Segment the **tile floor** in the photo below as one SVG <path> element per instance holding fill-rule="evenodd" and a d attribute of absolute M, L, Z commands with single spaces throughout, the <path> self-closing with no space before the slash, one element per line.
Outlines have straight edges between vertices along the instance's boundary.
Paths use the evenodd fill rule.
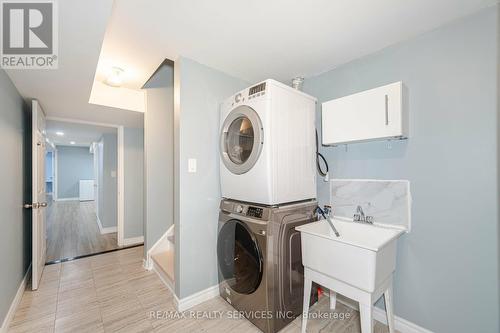
<path fill-rule="evenodd" d="M 229 319 L 224 317 L 215 319 L 183 317 L 167 318 L 154 318 L 153 313 L 176 313 L 172 294 L 162 283 L 155 273 L 143 269 L 142 264 L 143 246 L 119 251 L 55 265 L 46 266 L 39 290 L 34 292 L 29 290 L 25 292 L 13 320 L 9 332 L 130 332 L 230 332 L 234 333 L 261 332 L 245 319 Z M 359 313 L 340 304 L 335 312 L 350 315 L 350 320 L 310 319 L 308 323 L 308 332 L 359 332 Z M 233 308 L 220 298 L 216 298 L 194 307 L 193 311 L 222 311 L 233 312 Z M 328 300 L 325 296 L 319 303 L 313 306 L 311 312 L 329 312 Z M 281 332 L 300 332 L 300 318 L 298 318 Z M 388 332 L 387 327 L 378 323 L 374 326 L 376 333 Z"/>

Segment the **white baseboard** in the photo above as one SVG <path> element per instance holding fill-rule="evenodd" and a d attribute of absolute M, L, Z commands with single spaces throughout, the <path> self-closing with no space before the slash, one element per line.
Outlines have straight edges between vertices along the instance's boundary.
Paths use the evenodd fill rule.
<path fill-rule="evenodd" d="M 216 285 L 196 293 L 190 296 L 180 299 L 174 293 L 174 298 L 176 307 L 179 312 L 185 311 L 197 305 L 214 298 L 219 295 L 219 287 L 220 286 Z"/>
<path fill-rule="evenodd" d="M 15 296 L 5 317 L 1 326 L 0 331 L 2 333 L 6 333 L 11 323 L 15 313 L 18 306 L 21 301 L 22 297 L 28 283 L 29 279 L 31 275 L 31 263 L 24 277 L 20 284 Z"/>
<path fill-rule="evenodd" d="M 73 197 L 69 198 L 56 198 L 52 200 L 56 201 L 79 201 L 79 197 Z"/>
<path fill-rule="evenodd" d="M 433 333 L 433 332 L 398 316 L 394 315 L 394 319 L 395 329 L 396 330 L 402 333 Z M 377 321 L 387 326 L 387 319 L 385 310 L 383 310 L 375 306 L 373 308 L 373 318 Z M 355 310 L 359 311 L 359 307 L 357 302 L 353 301 L 342 296 L 338 295 L 337 297 L 337 301 Z"/>
<path fill-rule="evenodd" d="M 141 260 L 143 261 L 143 268 L 147 270 L 151 271 L 153 268 L 149 261 L 146 259 Z"/>
<path fill-rule="evenodd" d="M 140 244 L 144 243 L 144 236 L 140 236 L 138 237 L 128 238 L 124 238 L 123 242 L 123 246 L 128 246 Z"/>
<path fill-rule="evenodd" d="M 418 325 L 398 316 L 394 315 L 395 329 L 402 333 L 434 333 L 429 330 L 419 326 Z M 386 325 L 387 325 L 387 321 L 386 312 L 378 307 L 374 307 L 373 313 L 374 319 Z"/>
<path fill-rule="evenodd" d="M 117 232 L 117 227 L 103 227 L 101 222 L 99 218 L 96 213 L 96 219 L 100 233 L 103 234 L 113 233 Z"/>

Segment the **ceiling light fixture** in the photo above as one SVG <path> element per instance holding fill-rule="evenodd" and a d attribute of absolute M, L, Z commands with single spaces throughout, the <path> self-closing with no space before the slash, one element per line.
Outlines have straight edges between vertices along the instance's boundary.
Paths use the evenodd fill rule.
<path fill-rule="evenodd" d="M 77 143 L 74 141 L 70 141 L 71 146 L 72 145 L 75 145 Z"/>
<path fill-rule="evenodd" d="M 108 76 L 105 81 L 106 84 L 113 87 L 120 87 L 123 83 L 123 75 L 124 71 L 122 68 L 116 67 L 112 67 L 110 74 Z"/>
<path fill-rule="evenodd" d="M 56 133 L 57 136 L 64 136 L 64 132 L 58 131 Z"/>

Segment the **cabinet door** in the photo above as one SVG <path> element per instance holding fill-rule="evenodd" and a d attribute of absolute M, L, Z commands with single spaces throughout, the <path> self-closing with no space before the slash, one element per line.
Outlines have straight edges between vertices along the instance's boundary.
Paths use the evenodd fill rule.
<path fill-rule="evenodd" d="M 358 93 L 323 103 L 322 110 L 322 142 L 329 145 L 395 137 L 402 136 L 401 94 L 402 88 L 401 82 Z"/>

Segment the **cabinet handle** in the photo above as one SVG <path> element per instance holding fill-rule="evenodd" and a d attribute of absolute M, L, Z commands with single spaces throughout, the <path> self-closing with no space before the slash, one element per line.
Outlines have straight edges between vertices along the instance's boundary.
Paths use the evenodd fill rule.
<path fill-rule="evenodd" d="M 388 110 L 389 98 L 387 94 L 385 96 L 385 124 L 386 126 L 389 125 L 389 117 Z"/>

